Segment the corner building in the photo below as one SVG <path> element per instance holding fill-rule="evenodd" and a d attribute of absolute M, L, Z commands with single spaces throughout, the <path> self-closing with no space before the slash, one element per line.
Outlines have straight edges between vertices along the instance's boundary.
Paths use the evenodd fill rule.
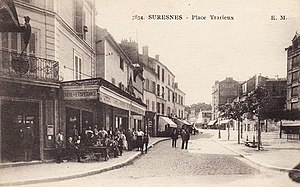
<path fill-rule="evenodd" d="M 40 1 L 26 0 L 15 0 L 15 6 L 19 22 L 23 24 L 23 16 L 30 16 L 31 32 L 31 37 L 29 43 L 22 56 L 21 52 L 25 47 L 21 33 L 15 32 L 0 32 L 0 39 L 0 119 L 0 162 L 24 161 L 24 147 L 21 141 L 22 134 L 26 129 L 30 129 L 32 135 L 31 148 L 31 160 L 44 160 L 49 158 L 53 158 L 55 146 L 55 136 L 60 129 L 66 132 L 66 123 L 64 110 L 61 110 L 64 105 L 60 82 L 64 80 L 69 80 L 89 78 L 94 76 L 95 55 L 94 44 L 94 25 L 96 12 L 94 8 L 94 1 L 88 0 L 56 1 L 57 0 Z"/>

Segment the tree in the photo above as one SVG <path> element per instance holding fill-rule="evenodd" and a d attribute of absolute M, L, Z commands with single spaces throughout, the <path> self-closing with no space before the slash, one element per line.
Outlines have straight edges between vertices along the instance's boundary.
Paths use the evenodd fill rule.
<path fill-rule="evenodd" d="M 240 125 L 242 121 L 242 120 L 241 116 L 248 111 L 247 108 L 247 106 L 245 102 L 238 99 L 238 100 L 231 103 L 230 104 L 228 103 L 219 107 L 219 109 L 221 112 L 221 117 L 229 119 L 233 119 L 237 121 L 238 121 L 238 143 L 240 143 L 241 133 L 240 135 L 241 131 Z"/>
<path fill-rule="evenodd" d="M 268 92 L 265 88 L 261 87 L 257 87 L 256 89 L 249 93 L 245 100 L 247 108 L 248 113 L 249 113 L 256 116 L 258 120 L 257 126 L 258 134 L 258 150 L 260 150 L 261 146 L 261 128 L 260 121 L 262 118 L 264 113 L 265 115 L 268 111 L 268 107 L 267 106 L 269 97 L 268 96 Z"/>

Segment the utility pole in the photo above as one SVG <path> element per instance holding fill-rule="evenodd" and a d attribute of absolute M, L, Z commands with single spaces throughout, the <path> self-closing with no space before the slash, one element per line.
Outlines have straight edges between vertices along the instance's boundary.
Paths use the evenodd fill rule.
<path fill-rule="evenodd" d="M 261 144 L 261 132 L 260 117 L 260 107 L 258 110 L 258 128 L 257 126 L 258 134 L 258 150 L 260 150 Z"/>
<path fill-rule="evenodd" d="M 240 112 L 238 112 L 238 144 L 240 144 L 240 121 L 241 117 L 240 116 Z"/>

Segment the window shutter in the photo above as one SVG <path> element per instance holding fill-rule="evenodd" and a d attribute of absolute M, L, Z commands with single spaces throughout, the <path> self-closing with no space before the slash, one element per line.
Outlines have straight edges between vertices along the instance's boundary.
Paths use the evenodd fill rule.
<path fill-rule="evenodd" d="M 35 54 L 36 44 L 35 40 L 36 42 L 36 37 L 35 33 L 31 33 L 31 37 L 29 43 L 29 54 Z"/>
<path fill-rule="evenodd" d="M 80 34 L 84 33 L 83 32 L 83 4 L 81 0 L 76 0 L 75 3 L 75 31 Z"/>

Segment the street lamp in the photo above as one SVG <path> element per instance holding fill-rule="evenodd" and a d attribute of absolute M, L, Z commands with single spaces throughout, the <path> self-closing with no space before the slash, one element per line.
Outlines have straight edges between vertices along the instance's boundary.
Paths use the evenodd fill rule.
<path fill-rule="evenodd" d="M 219 130 L 218 134 L 218 138 L 221 139 L 221 135 L 220 126 L 220 111 L 218 111 L 218 113 L 216 114 L 218 114 L 217 118 L 218 122 L 218 132 Z"/>

